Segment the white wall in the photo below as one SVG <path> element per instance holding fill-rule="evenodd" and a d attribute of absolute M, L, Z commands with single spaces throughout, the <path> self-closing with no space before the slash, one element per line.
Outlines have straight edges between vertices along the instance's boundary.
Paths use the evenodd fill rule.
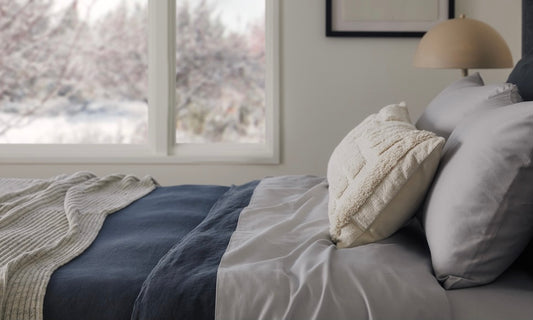
<path fill-rule="evenodd" d="M 346 133 L 369 114 L 388 104 L 406 100 L 410 108 L 413 121 L 418 117 L 431 98 L 449 83 L 460 76 L 460 70 L 448 70 L 417 69 L 410 66 L 419 38 L 349 38 L 345 39 L 324 37 L 325 0 L 281 0 L 281 8 L 281 89 L 281 143 L 282 163 L 278 165 L 107 165 L 0 165 L 0 177 L 46 177 L 61 173 L 88 170 L 100 175 L 116 172 L 153 175 L 162 185 L 193 183 L 229 184 L 242 182 L 271 175 L 296 174 L 325 175 L 327 161 L 332 150 Z M 521 0 L 456 0 L 456 14 L 464 13 L 469 17 L 485 21 L 500 32 L 511 48 L 515 62 L 519 59 L 521 47 Z M 486 82 L 504 82 L 511 69 L 496 70 L 481 70 Z"/>

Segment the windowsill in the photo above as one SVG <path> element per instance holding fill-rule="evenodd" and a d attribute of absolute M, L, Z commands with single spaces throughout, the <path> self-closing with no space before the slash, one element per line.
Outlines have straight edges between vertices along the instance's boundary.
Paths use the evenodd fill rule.
<path fill-rule="evenodd" d="M 238 164 L 242 165 L 267 164 L 275 165 L 280 163 L 279 155 L 272 146 L 247 144 L 182 144 L 170 149 L 173 154 L 157 154 L 144 145 L 13 145 L 5 145 L 0 147 L 0 164 L 26 164 L 30 165 L 43 164 Z"/>

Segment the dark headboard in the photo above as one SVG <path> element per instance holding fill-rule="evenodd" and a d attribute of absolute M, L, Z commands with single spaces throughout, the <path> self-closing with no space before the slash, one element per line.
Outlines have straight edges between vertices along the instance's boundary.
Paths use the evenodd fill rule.
<path fill-rule="evenodd" d="M 533 0 L 522 0 L 522 56 L 525 56 L 529 52 L 533 50 Z"/>

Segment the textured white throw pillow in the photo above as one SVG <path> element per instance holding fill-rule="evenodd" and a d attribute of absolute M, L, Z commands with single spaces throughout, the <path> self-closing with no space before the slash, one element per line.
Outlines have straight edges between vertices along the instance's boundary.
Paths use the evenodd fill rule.
<path fill-rule="evenodd" d="M 445 139 L 427 131 L 417 130 L 411 123 L 405 103 L 384 107 L 379 113 L 371 115 L 349 133 L 336 148 L 330 158 L 328 165 L 327 177 L 329 184 L 329 214 L 331 238 L 339 248 L 352 247 L 381 240 L 393 234 L 412 216 L 422 200 L 437 168 Z"/>

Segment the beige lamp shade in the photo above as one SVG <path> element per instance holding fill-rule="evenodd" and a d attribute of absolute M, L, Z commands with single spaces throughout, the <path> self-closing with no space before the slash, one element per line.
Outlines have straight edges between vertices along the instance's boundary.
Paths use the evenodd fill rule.
<path fill-rule="evenodd" d="M 469 68 L 509 68 L 513 66 L 513 60 L 508 46 L 499 33 L 486 23 L 473 19 L 467 18 L 461 15 L 462 17 L 445 21 L 433 27 L 424 35 L 419 44 L 414 57 L 414 66 L 425 68 L 432 68 L 463 69 L 465 76 Z"/>

